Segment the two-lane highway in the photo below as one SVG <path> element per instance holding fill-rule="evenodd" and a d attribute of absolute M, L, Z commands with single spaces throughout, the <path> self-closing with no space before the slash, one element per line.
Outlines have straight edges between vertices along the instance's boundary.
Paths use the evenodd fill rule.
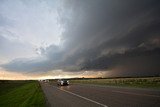
<path fill-rule="evenodd" d="M 160 107 L 160 91 L 152 90 L 141 89 L 123 88 L 113 87 L 109 87 L 86 85 L 78 85 L 78 84 L 66 86 L 59 86 L 59 87 L 53 84 L 53 85 L 46 83 L 41 83 L 42 88 L 45 94 L 47 100 L 47 104 L 51 107 Z"/>

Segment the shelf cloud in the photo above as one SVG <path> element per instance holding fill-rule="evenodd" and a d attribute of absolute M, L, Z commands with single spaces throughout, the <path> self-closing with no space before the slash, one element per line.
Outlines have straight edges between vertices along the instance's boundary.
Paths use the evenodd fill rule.
<path fill-rule="evenodd" d="M 19 7 L 23 6 L 28 13 L 22 10 L 18 13 L 14 14 L 21 14 L 24 16 L 26 16 L 22 14 L 27 14 L 28 19 L 24 17 L 21 18 L 23 19 L 15 18 L 20 16 L 10 17 L 14 19 L 10 19 L 6 20 L 2 17 L 9 17 L 8 11 L 13 11 L 17 9 L 10 10 L 6 10 L 4 5 L 0 5 L 0 8 L 4 9 L 7 13 L 0 12 L 0 31 L 5 28 L 11 32 L 16 32 L 13 34 L 19 34 L 22 39 L 21 41 L 25 40 L 31 45 L 32 45 L 30 49 L 36 51 L 40 54 L 34 56 L 32 52 L 32 57 L 26 57 L 16 58 L 0 65 L 4 69 L 8 71 L 17 72 L 28 72 L 32 73 L 37 72 L 45 72 L 57 70 L 61 70 L 65 72 L 93 71 L 96 72 L 100 71 L 104 72 L 108 72 L 110 76 L 141 76 L 145 75 L 147 76 L 160 75 L 160 27 L 160 0 L 140 0 L 142 1 L 134 0 L 126 0 L 122 1 L 114 0 L 88 0 L 74 1 L 72 0 L 68 1 L 62 0 L 60 1 L 50 1 L 38 2 L 38 6 L 31 5 L 32 1 L 28 1 L 18 4 Z M 4 38 L 8 38 L 4 34 L 0 33 L 0 48 L 3 49 L 10 47 L 15 47 L 12 44 L 8 45 L 3 45 Z M 14 23 L 17 22 L 22 25 L 22 21 L 27 26 L 23 26 L 22 30 L 26 33 L 19 33 L 16 29 L 20 26 Z M 32 41 L 32 36 L 28 37 L 33 32 L 34 41 Z M 33 14 L 36 14 L 36 17 L 33 17 Z M 23 50 L 15 50 L 18 51 L 24 51 Z M 29 29 L 30 25 L 32 29 Z M 36 46 L 36 49 L 32 48 Z M 7 48 L 5 51 L 8 52 Z M 24 39 L 23 35 L 24 34 L 25 38 Z M 15 27 L 14 29 L 11 27 Z"/>

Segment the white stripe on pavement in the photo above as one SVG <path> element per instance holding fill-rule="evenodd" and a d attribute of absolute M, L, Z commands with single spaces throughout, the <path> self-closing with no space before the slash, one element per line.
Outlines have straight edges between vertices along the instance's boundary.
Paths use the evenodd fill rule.
<path fill-rule="evenodd" d="M 86 100 L 99 105 L 103 107 L 108 107 L 108 106 L 98 102 L 90 99 L 77 94 L 71 92 L 63 89 L 61 89 L 57 88 L 60 90 L 68 93 L 78 97 Z M 56 88 L 58 87 L 52 86 Z"/>
<path fill-rule="evenodd" d="M 117 91 L 111 91 L 114 92 L 124 94 L 136 95 L 143 96 L 156 97 L 160 97 L 160 96 L 156 95 L 145 94 L 141 94 L 129 92 Z"/>

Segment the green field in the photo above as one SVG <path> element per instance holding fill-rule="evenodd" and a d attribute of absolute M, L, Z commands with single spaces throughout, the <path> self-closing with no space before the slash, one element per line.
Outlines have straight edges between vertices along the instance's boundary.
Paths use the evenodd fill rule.
<path fill-rule="evenodd" d="M 143 88 L 149 88 L 156 89 L 160 89 L 160 77 L 149 77 L 147 78 L 121 78 L 105 79 L 86 79 L 74 80 L 70 80 L 71 83 L 86 84 L 100 85 L 107 86 L 115 86 L 128 87 Z"/>
<path fill-rule="evenodd" d="M 39 84 L 37 81 L 0 81 L 0 107 L 45 107 L 45 99 L 43 93 Z"/>

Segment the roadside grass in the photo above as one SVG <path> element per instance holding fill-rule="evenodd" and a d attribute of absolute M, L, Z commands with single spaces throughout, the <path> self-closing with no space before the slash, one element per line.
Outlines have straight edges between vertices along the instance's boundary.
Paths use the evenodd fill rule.
<path fill-rule="evenodd" d="M 8 92 L 13 90 L 14 89 L 27 83 L 26 81 L 14 81 L 4 80 L 0 80 L 0 96 Z"/>
<path fill-rule="evenodd" d="M 37 81 L 29 81 L 19 82 L 15 81 L 15 82 L 4 83 L 0 83 L 0 90 L 2 90 L 2 92 L 0 94 L 0 107 L 45 107 L 45 99 L 43 93 L 39 84 Z"/>
<path fill-rule="evenodd" d="M 109 86 L 114 86 L 127 87 L 142 88 L 158 89 L 160 89 L 160 77 L 150 77 L 146 78 L 123 78 L 107 79 L 88 79 L 84 80 L 86 79 L 80 80 L 70 80 L 71 83 L 86 84 L 98 85 Z"/>

